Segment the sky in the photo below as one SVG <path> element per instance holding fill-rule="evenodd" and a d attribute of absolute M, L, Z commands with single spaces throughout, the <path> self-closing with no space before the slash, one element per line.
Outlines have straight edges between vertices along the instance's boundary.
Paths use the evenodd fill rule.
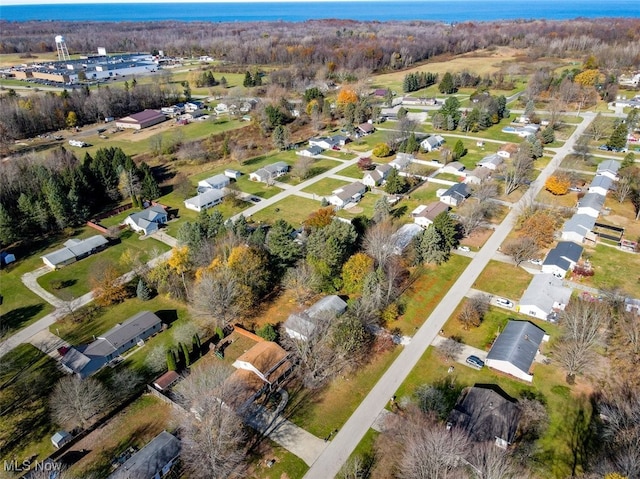
<path fill-rule="evenodd" d="M 100 3 L 176 3 L 176 0 L 2 0 L 0 4 L 1 6 L 24 5 L 55 4 L 77 4 Z M 340 0 L 185 0 L 189 3 L 218 3 L 222 2 L 227 3 L 254 3 L 280 1 L 292 2 L 327 1 L 342 1 Z M 352 1 L 368 1 L 366 0 L 349 0 Z"/>

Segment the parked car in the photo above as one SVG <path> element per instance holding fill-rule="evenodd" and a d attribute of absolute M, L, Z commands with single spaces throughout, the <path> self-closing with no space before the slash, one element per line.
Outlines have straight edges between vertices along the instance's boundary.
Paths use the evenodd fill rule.
<path fill-rule="evenodd" d="M 577 192 L 581 192 L 582 191 L 580 187 L 574 186 L 573 186 L 569 188 L 569 191 Z"/>
<path fill-rule="evenodd" d="M 251 197 L 250 200 L 252 202 L 257 203 L 261 201 L 261 198 L 257 197 Z"/>
<path fill-rule="evenodd" d="M 481 369 L 484 367 L 484 363 L 481 359 L 474 355 L 470 355 L 466 360 L 466 363 L 472 367 L 479 369 Z"/>
<path fill-rule="evenodd" d="M 529 263 L 540 266 L 543 264 L 543 260 L 541 259 L 528 259 Z"/>
<path fill-rule="evenodd" d="M 598 146 L 599 151 L 600 150 L 604 151 L 608 151 L 611 149 L 605 144 Z"/>
<path fill-rule="evenodd" d="M 470 252 L 470 248 L 466 246 L 458 246 L 458 248 L 457 249 L 464 252 Z"/>
<path fill-rule="evenodd" d="M 514 305 L 515 304 L 511 301 L 505 298 L 504 298 L 499 297 L 495 299 L 496 304 L 500 305 L 500 306 L 508 308 L 512 308 Z"/>

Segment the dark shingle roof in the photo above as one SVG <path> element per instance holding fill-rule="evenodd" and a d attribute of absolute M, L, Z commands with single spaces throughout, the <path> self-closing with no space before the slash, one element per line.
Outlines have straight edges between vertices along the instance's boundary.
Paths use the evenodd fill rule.
<path fill-rule="evenodd" d="M 178 457 L 181 449 L 181 443 L 177 438 L 166 431 L 163 431 L 150 442 L 126 461 L 125 463 L 108 476 L 108 479 L 153 479 L 170 462 Z"/>
<path fill-rule="evenodd" d="M 543 265 L 557 265 L 567 269 L 570 262 L 577 263 L 583 251 L 583 247 L 575 243 L 568 241 L 561 241 L 554 249 L 550 250 L 543 264 Z"/>
<path fill-rule="evenodd" d="M 124 344 L 137 337 L 157 324 L 161 324 L 161 319 L 153 313 L 147 311 L 143 311 L 132 317 L 120 325 L 117 325 L 101 337 L 101 338 L 106 340 L 117 349 Z"/>

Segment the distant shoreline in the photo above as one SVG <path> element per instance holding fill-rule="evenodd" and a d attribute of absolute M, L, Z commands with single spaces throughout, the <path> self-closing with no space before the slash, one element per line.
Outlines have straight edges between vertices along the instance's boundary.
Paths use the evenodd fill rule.
<path fill-rule="evenodd" d="M 541 0 L 528 4 L 524 10 L 521 3 L 504 0 L 475 0 L 375 1 L 366 3 L 362 0 L 343 1 L 337 0 L 324 0 L 308 2 L 258 2 L 126 3 L 126 8 L 122 8 L 125 3 L 83 3 L 27 5 L 2 5 L 2 21 L 18 22 L 39 21 L 152 22 L 167 21 L 192 22 L 271 22 L 275 21 L 296 22 L 325 19 L 364 21 L 430 21 L 450 23 L 465 22 L 487 22 L 505 20 L 567 20 L 579 18 L 640 18 L 637 0 L 622 0 L 610 3 L 597 0 Z"/>

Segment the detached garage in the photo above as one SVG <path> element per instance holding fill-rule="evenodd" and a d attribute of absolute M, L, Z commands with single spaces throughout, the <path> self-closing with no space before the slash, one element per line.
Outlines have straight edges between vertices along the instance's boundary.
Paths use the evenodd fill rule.
<path fill-rule="evenodd" d="M 146 128 L 162 122 L 166 121 L 167 117 L 162 113 L 154 110 L 147 109 L 143 111 L 120 119 L 116 121 L 116 127 L 121 128 L 134 129 L 138 130 Z"/>

